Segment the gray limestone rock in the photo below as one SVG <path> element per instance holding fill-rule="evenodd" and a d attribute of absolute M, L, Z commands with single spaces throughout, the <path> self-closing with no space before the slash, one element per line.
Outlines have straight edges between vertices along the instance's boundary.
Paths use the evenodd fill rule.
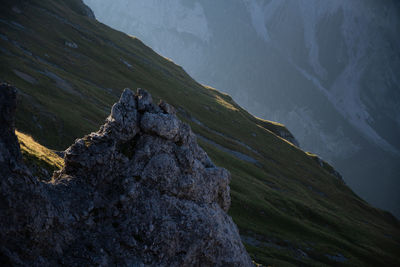
<path fill-rule="evenodd" d="M 168 114 L 156 113 L 158 114 L 152 113 L 147 112 L 143 114 L 141 121 L 141 128 L 144 132 L 157 135 L 166 139 L 171 140 L 175 138 L 179 132 L 180 124 L 176 116 Z"/>
<path fill-rule="evenodd" d="M 171 105 L 161 100 L 159 104 L 159 106 L 162 110 L 168 114 L 176 114 L 176 112 L 175 108 Z"/>
<path fill-rule="evenodd" d="M 229 185 L 230 175 L 227 170 L 215 166 L 204 151 L 198 146 L 195 136 L 188 125 L 177 119 L 173 107 L 166 104 L 154 105 L 148 92 L 141 89 L 135 94 L 127 88 L 112 109 L 111 114 L 99 131 L 79 139 L 65 151 L 65 166 L 60 172 L 54 172 L 52 183 L 43 183 L 32 177 L 23 165 L 13 127 L 13 119 L 15 108 L 15 89 L 5 85 L 0 88 L 1 129 L 0 134 L 1 169 L 0 208 L 0 262 L 11 265 L 32 266 L 202 266 L 251 266 L 252 262 L 241 242 L 237 227 L 226 213 L 230 205 Z"/>

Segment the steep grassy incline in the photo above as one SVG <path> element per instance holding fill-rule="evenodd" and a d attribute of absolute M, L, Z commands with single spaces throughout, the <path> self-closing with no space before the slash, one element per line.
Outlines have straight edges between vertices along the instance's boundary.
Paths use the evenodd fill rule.
<path fill-rule="evenodd" d="M 64 161 L 62 158 L 53 151 L 43 146 L 38 143 L 30 136 L 26 134 L 16 131 L 16 135 L 19 141 L 22 156 L 25 163 L 32 173 L 41 180 L 49 181 L 53 172 L 62 168 Z"/>
<path fill-rule="evenodd" d="M 0 80 L 6 80 L 19 88 L 19 108 L 17 116 L 17 128 L 30 134 L 42 144 L 53 149 L 62 150 L 72 143 L 74 139 L 97 129 L 104 120 L 123 88 L 144 87 L 159 99 L 164 99 L 178 109 L 180 117 L 191 125 L 200 143 L 216 164 L 228 169 L 232 175 L 231 187 L 232 203 L 230 213 L 239 227 L 244 242 L 251 256 L 259 263 L 278 266 L 303 265 L 315 266 L 327 264 L 350 266 L 400 266 L 400 226 L 398 221 L 388 213 L 374 208 L 355 195 L 336 175 L 330 166 L 274 134 L 285 129 L 282 125 L 270 123 L 253 117 L 234 102 L 229 96 L 199 84 L 186 74 L 181 67 L 157 54 L 137 39 L 114 30 L 86 16 L 86 11 L 80 0 L 41 0 L 21 1 L 2 1 L 0 12 Z"/>

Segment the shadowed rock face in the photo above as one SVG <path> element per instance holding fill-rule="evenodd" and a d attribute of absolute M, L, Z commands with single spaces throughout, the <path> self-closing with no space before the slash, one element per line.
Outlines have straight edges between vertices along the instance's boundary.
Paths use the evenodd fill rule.
<path fill-rule="evenodd" d="M 21 156 L 18 144 L 17 139 L 14 133 L 14 120 L 16 109 L 16 89 L 12 87 L 7 84 L 1 84 L 0 87 L 0 174 L 3 176 L 7 174 L 9 170 L 15 170 L 21 162 Z"/>
<path fill-rule="evenodd" d="M 13 265 L 48 266 L 58 265 L 79 266 L 97 265 L 140 266 L 148 265 L 161 266 L 252 266 L 251 261 L 241 242 L 237 228 L 226 212 L 230 205 L 229 185 L 230 174 L 224 169 L 215 166 L 204 151 L 197 145 L 195 136 L 188 125 L 178 120 L 173 107 L 164 102 L 154 106 L 150 95 L 144 90 L 139 89 L 136 95 L 127 88 L 123 93 L 120 100 L 112 108 L 111 114 L 99 131 L 77 140 L 65 153 L 65 167 L 54 175 L 53 182 L 48 184 L 39 182 L 26 171 L 21 171 L 9 164 L 5 164 L 4 156 L 18 159 L 14 165 L 20 165 L 23 170 L 16 138 L 13 132 L 13 116 L 15 108 L 15 89 L 2 85 L 0 93 L 1 120 L 8 122 L 1 124 L 1 169 L 0 207 L 1 211 L 0 224 L 0 261 Z"/>

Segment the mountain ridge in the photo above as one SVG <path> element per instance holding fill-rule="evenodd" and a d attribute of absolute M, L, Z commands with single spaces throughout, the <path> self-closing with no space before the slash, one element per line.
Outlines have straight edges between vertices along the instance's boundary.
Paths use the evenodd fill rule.
<path fill-rule="evenodd" d="M 376 206 L 389 210 L 400 217 L 400 198 L 396 190 L 400 185 L 398 179 L 400 155 L 398 138 L 400 134 L 399 81 L 395 74 L 400 71 L 400 8 L 398 1 L 360 0 L 349 1 L 267 0 L 263 1 L 253 0 L 222 1 L 217 4 L 209 0 L 174 0 L 167 4 L 154 1 L 135 1 L 117 0 L 112 2 L 85 0 L 97 14 L 100 21 L 124 32 L 137 36 L 159 53 L 167 56 L 182 65 L 189 74 L 199 81 L 211 85 L 232 95 L 235 101 L 255 115 L 284 123 L 297 138 L 304 149 L 316 153 L 333 165 L 341 172 L 348 185 L 360 195 Z M 191 14 L 197 9 L 196 17 L 185 15 Z M 151 14 L 158 14 L 153 20 Z"/>
<path fill-rule="evenodd" d="M 397 265 L 399 222 L 386 212 L 372 207 L 353 193 L 343 182 L 321 166 L 318 160 L 257 124 L 257 119 L 244 110 L 225 94 L 202 86 L 185 73 L 182 68 L 161 57 L 137 39 L 127 36 L 72 10 L 69 6 L 76 1 L 68 0 L 57 2 L 46 0 L 42 1 L 7 1 L 4 9 L 0 10 L 0 52 L 1 65 L 0 77 L 15 84 L 19 92 L 16 128 L 30 134 L 41 143 L 52 148 L 63 149 L 78 137 L 90 133 L 98 127 L 107 115 L 121 88 L 147 88 L 156 100 L 163 99 L 191 116 L 180 115 L 180 119 L 189 124 L 194 132 L 229 150 L 238 152 L 258 160 L 259 165 L 241 160 L 213 145 L 199 139 L 199 144 L 216 164 L 229 170 L 232 176 L 231 187 L 232 206 L 229 212 L 238 226 L 248 252 L 255 261 L 265 264 L 288 265 L 319 265 L 323 264 L 362 265 Z M 339 254 L 346 258 L 346 262 L 337 262 L 334 257 Z M 13 11 L 16 4 L 20 12 Z M 42 25 L 53 25 L 46 28 Z M 193 122 L 193 118 L 201 123 Z"/>

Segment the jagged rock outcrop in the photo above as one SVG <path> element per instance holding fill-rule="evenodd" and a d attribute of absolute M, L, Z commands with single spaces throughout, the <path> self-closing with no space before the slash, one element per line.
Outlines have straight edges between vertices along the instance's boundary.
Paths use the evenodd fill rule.
<path fill-rule="evenodd" d="M 77 140 L 65 153 L 65 167 L 54 174 L 51 184 L 39 182 L 24 168 L 13 129 L 13 120 L 15 108 L 15 89 L 4 84 L 0 90 L 1 127 L 0 144 L 1 183 L 0 194 L 0 261 L 6 264 L 28 266 L 52 266 L 56 265 L 85 266 L 252 266 L 251 261 L 241 242 L 237 228 L 226 212 L 230 206 L 229 183 L 230 175 L 225 169 L 216 167 L 196 142 L 196 138 L 188 126 L 177 118 L 173 107 L 164 102 L 157 106 L 153 104 L 150 94 L 140 88 L 136 94 L 126 88 L 119 101 L 112 108 L 111 114 L 99 131 Z"/>
<path fill-rule="evenodd" d="M 293 135 L 285 126 L 285 130 L 278 131 L 276 134 L 286 140 L 290 142 L 295 145 L 295 146 L 300 147 L 300 145 L 296 138 Z"/>

